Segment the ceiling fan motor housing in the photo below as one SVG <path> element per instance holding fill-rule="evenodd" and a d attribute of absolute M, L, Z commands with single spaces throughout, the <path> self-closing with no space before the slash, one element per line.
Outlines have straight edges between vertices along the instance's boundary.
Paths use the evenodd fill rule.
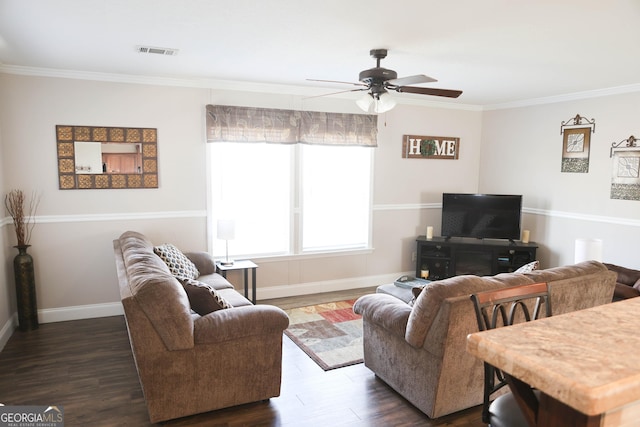
<path fill-rule="evenodd" d="M 359 77 L 360 81 L 366 84 L 381 84 L 388 80 L 397 79 L 397 74 L 394 70 L 378 67 L 360 72 Z"/>
<path fill-rule="evenodd" d="M 380 95 L 387 92 L 385 86 L 385 82 L 397 78 L 397 73 L 393 70 L 380 67 L 380 61 L 387 56 L 387 49 L 374 49 L 369 52 L 371 56 L 376 59 L 376 66 L 377 67 L 362 71 L 359 75 L 359 80 L 369 86 L 370 94 L 375 98 L 379 98 Z"/>

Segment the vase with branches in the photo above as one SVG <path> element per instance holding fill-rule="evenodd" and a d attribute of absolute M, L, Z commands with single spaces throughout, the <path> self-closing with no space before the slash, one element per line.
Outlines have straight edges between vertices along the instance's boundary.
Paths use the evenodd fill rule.
<path fill-rule="evenodd" d="M 17 239 L 17 246 L 25 246 L 29 245 L 32 231 L 35 225 L 35 214 L 39 200 L 35 192 L 31 195 L 27 206 L 27 199 L 25 193 L 21 190 L 11 190 L 5 197 L 5 206 L 13 221 Z"/>
<path fill-rule="evenodd" d="M 14 268 L 18 314 L 19 328 L 23 331 L 38 328 L 37 306 L 33 258 L 27 251 L 31 238 L 31 234 L 35 224 L 35 214 L 39 200 L 37 195 L 34 191 L 28 201 L 23 190 L 12 190 L 5 197 L 5 208 L 12 218 L 16 233 L 18 254 L 14 259 Z"/>

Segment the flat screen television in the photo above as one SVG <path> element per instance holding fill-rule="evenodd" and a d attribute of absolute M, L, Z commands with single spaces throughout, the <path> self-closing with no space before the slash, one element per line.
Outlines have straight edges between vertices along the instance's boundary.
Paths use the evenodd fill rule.
<path fill-rule="evenodd" d="M 455 237 L 469 237 L 481 239 L 503 239 L 516 240 L 520 239 L 521 223 L 522 195 L 514 195 L 473 194 L 453 193 L 443 193 L 442 206 L 442 218 L 441 235 L 446 238 Z"/>

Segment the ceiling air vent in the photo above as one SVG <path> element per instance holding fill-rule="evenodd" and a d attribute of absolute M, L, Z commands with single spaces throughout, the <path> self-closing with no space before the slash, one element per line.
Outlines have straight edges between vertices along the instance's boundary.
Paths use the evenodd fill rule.
<path fill-rule="evenodd" d="M 137 46 L 136 51 L 140 53 L 151 54 L 155 54 L 169 56 L 174 56 L 178 54 L 178 49 L 166 48 L 159 47 L 143 46 Z"/>

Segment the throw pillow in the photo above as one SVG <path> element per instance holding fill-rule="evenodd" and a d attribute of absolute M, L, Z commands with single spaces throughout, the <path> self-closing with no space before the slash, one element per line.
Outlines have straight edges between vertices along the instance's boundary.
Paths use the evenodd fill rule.
<path fill-rule="evenodd" d="M 515 271 L 515 273 L 528 273 L 538 269 L 539 267 L 539 261 L 535 261 L 531 262 L 522 266 Z"/>
<path fill-rule="evenodd" d="M 196 266 L 177 248 L 171 244 L 164 244 L 159 246 L 154 246 L 154 251 L 167 265 L 173 275 L 177 278 L 187 278 L 194 279 L 198 278 L 200 274 Z"/>
<path fill-rule="evenodd" d="M 202 316 L 218 310 L 232 308 L 234 307 L 222 297 L 222 295 L 209 285 L 199 281 L 185 278 L 180 280 L 187 294 L 192 310 Z"/>

